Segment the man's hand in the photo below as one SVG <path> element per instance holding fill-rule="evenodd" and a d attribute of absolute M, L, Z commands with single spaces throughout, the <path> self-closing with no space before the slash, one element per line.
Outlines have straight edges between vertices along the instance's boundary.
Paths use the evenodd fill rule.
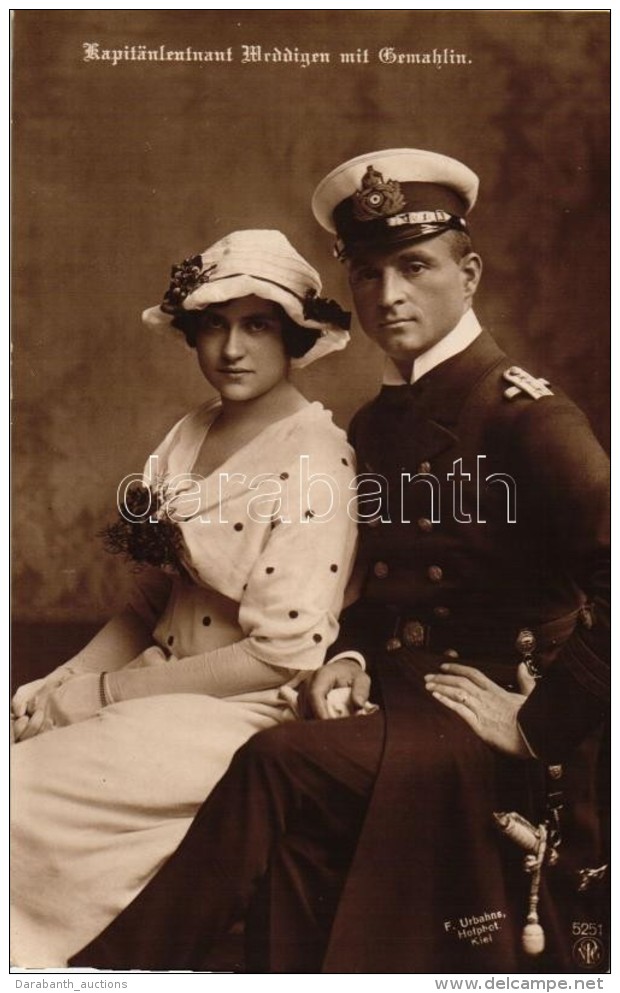
<path fill-rule="evenodd" d="M 364 708 L 369 699 L 370 689 L 370 678 L 356 661 L 345 658 L 323 666 L 314 672 L 300 687 L 300 707 L 304 716 L 328 719 L 333 716 L 327 698 L 330 691 L 340 687 L 350 687 L 353 708 L 360 709 Z"/>
<path fill-rule="evenodd" d="M 506 691 L 475 668 L 454 663 L 441 664 L 442 674 L 430 674 L 425 676 L 426 687 L 438 701 L 461 716 L 477 735 L 490 746 L 515 757 L 530 758 L 531 754 L 520 732 L 517 721 L 517 715 L 533 686 L 533 680 L 522 671 L 518 672 L 521 694 Z"/>

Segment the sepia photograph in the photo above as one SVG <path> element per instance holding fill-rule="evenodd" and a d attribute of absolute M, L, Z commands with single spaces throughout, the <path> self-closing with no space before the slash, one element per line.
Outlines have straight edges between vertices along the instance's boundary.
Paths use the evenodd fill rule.
<path fill-rule="evenodd" d="M 498 990 L 513 973 L 526 991 L 540 974 L 598 982 L 610 969 L 610 12 L 605 10 L 14 10 L 12 14 L 12 606 L 10 720 L 11 971 L 96 970 L 193 973 L 481 975 Z"/>

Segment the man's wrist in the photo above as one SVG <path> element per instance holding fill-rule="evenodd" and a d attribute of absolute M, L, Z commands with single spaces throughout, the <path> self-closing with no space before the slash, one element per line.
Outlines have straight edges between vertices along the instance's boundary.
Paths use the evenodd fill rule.
<path fill-rule="evenodd" d="M 330 665 L 336 662 L 346 660 L 355 662 L 360 667 L 362 671 L 366 671 L 366 662 L 364 656 L 360 653 L 356 651 L 349 651 L 347 652 L 341 652 L 328 661 L 327 665 Z"/>

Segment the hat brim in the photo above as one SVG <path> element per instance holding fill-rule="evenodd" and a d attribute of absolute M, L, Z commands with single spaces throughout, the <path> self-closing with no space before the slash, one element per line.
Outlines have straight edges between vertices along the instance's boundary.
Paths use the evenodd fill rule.
<path fill-rule="evenodd" d="M 401 228 L 395 228 L 385 227 L 375 232 L 372 237 L 344 242 L 339 238 L 336 243 L 336 251 L 341 261 L 349 260 L 357 255 L 375 251 L 387 251 L 401 247 L 409 243 L 432 240 L 450 231 L 454 231 L 464 234 L 469 234 L 468 225 L 460 223 L 446 223 L 442 224 L 405 226 Z"/>
<path fill-rule="evenodd" d="M 244 274 L 238 274 L 210 280 L 204 283 L 184 299 L 182 309 L 189 312 L 203 310 L 213 304 L 222 303 L 252 295 L 268 300 L 281 306 L 291 320 L 298 326 L 318 332 L 319 336 L 315 344 L 302 356 L 291 359 L 291 367 L 301 368 L 332 352 L 344 349 L 350 340 L 349 332 L 337 326 L 305 317 L 304 312 L 303 301 L 293 293 L 268 280 Z M 153 329 L 170 327 L 175 316 L 162 310 L 160 306 L 145 309 L 141 316 L 145 325 Z"/>

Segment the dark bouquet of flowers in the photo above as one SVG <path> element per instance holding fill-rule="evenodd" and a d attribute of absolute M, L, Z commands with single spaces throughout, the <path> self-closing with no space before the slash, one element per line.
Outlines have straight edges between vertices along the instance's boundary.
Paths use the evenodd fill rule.
<path fill-rule="evenodd" d="M 132 483 L 125 491 L 122 504 L 118 505 L 118 519 L 97 534 L 103 539 L 104 549 L 113 554 L 122 554 L 139 568 L 149 565 L 178 572 L 182 570 L 183 539 L 178 525 L 169 519 L 161 489 Z"/>

